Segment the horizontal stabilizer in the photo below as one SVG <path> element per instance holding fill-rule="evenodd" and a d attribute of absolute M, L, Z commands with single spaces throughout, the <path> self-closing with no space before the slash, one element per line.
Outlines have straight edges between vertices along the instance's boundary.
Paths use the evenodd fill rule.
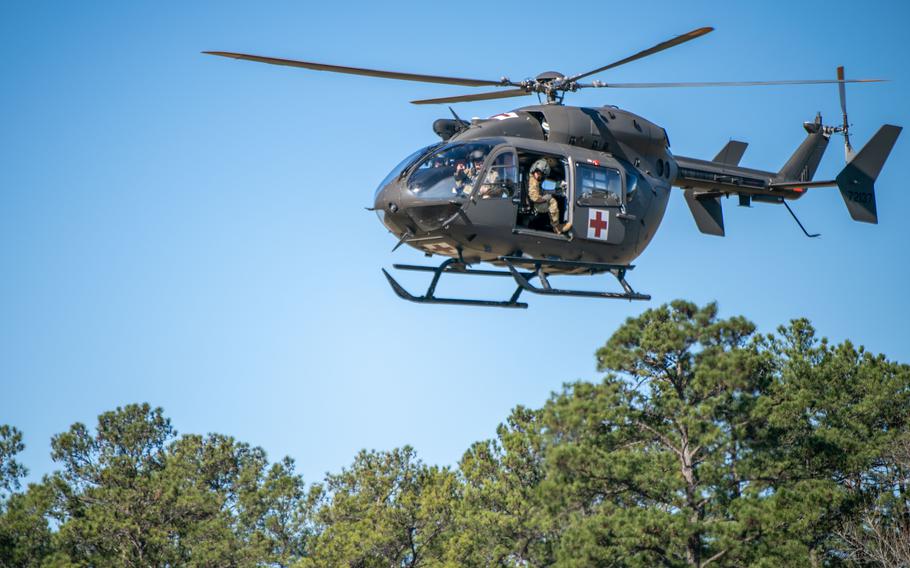
<path fill-rule="evenodd" d="M 703 233 L 718 236 L 725 236 L 722 207 L 719 196 L 713 195 L 704 195 L 700 196 L 691 189 L 687 189 L 684 193 L 686 202 L 692 214 L 698 228 Z"/>
<path fill-rule="evenodd" d="M 734 140 L 730 140 L 712 161 L 719 164 L 734 166 L 738 165 L 749 143 Z"/>
<path fill-rule="evenodd" d="M 812 180 L 814 181 L 783 182 L 771 183 L 769 186 L 770 189 L 802 189 L 822 187 L 832 187 L 837 185 L 836 180 Z"/>
<path fill-rule="evenodd" d="M 854 220 L 869 223 L 877 223 L 877 211 L 874 190 L 874 183 L 901 131 L 902 127 L 891 125 L 884 125 L 878 131 L 837 176 L 836 182 L 851 216 Z"/>

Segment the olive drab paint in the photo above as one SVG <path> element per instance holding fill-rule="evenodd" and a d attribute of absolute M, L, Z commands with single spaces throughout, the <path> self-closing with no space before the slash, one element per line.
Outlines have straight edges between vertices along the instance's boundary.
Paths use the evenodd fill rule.
<path fill-rule="evenodd" d="M 228 52 L 204 52 L 218 56 L 315 70 L 382 78 L 497 89 L 481 93 L 411 101 L 416 104 L 441 104 L 537 95 L 543 104 L 522 107 L 483 119 L 463 120 L 450 107 L 452 118 L 439 118 L 432 125 L 441 142 L 415 152 L 391 171 L 375 192 L 372 208 L 397 240 L 396 249 L 405 244 L 432 256 L 446 257 L 439 266 L 394 265 L 399 269 L 434 273 L 425 295 L 415 297 L 383 270 L 396 295 L 414 302 L 523 308 L 528 305 L 517 300 L 522 292 L 555 295 L 646 300 L 651 296 L 635 292 L 625 279 L 633 260 L 645 250 L 663 219 L 672 187 L 680 187 L 698 229 L 707 235 L 725 235 L 721 198 L 736 195 L 741 206 L 755 201 L 784 205 L 803 196 L 809 188 L 838 186 L 853 220 L 877 223 L 874 183 L 902 128 L 885 124 L 857 154 L 850 147 L 844 85 L 848 83 L 875 82 L 879 79 L 845 79 L 843 68 L 837 69 L 837 80 L 686 83 L 632 83 L 580 82 L 585 78 L 703 36 L 714 29 L 704 26 L 602 67 L 570 76 L 551 70 L 524 81 L 473 79 L 375 70 Z M 824 126 L 820 115 L 803 125 L 808 135 L 781 169 L 776 172 L 739 167 L 747 143 L 730 140 L 711 161 L 672 155 L 666 130 L 653 122 L 615 106 L 575 107 L 561 104 L 566 94 L 584 88 L 706 87 L 829 83 L 838 84 L 844 124 Z M 436 297 L 435 288 L 442 274 L 453 273 L 514 279 L 517 288 L 510 298 L 499 301 Z M 598 292 L 553 288 L 548 275 L 611 273 L 623 289 L 619 292 Z M 832 134 L 844 134 L 847 165 L 834 180 L 812 180 Z M 482 263 L 492 264 L 500 270 L 473 268 Z M 544 174 L 539 182 L 530 175 L 534 168 Z"/>

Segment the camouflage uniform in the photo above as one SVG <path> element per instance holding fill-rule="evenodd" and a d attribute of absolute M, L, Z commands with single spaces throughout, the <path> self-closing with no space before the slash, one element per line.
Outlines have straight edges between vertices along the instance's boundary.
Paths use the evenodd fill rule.
<path fill-rule="evenodd" d="M 499 171 L 496 167 L 491 167 L 485 178 L 483 183 L 480 188 L 479 194 L 482 199 L 498 198 L 503 196 L 505 192 L 503 187 L 499 183 L 500 178 Z"/>
<path fill-rule="evenodd" d="M 471 195 L 473 191 L 475 182 L 479 173 L 480 168 L 473 165 L 468 165 L 460 170 L 456 169 L 454 176 L 455 186 L 452 193 Z"/>
<path fill-rule="evenodd" d="M 474 179 L 474 174 L 473 169 L 469 167 L 465 167 L 464 169 L 456 169 L 454 176 L 455 186 L 452 193 L 463 194 L 466 190 L 469 195 L 473 187 Z"/>
<path fill-rule="evenodd" d="M 536 212 L 548 212 L 554 232 L 562 233 L 560 221 L 559 209 L 557 200 L 551 194 L 542 192 L 541 183 L 531 174 L 529 181 L 528 193 L 530 202 L 531 201 Z"/>

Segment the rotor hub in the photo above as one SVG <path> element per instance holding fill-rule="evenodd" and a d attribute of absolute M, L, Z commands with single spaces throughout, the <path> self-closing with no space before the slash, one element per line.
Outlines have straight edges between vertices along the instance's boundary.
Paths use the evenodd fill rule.
<path fill-rule="evenodd" d="M 565 78 L 564 74 L 554 71 L 546 71 L 540 74 L 534 79 L 538 82 L 543 83 L 547 83 L 557 81 Z"/>

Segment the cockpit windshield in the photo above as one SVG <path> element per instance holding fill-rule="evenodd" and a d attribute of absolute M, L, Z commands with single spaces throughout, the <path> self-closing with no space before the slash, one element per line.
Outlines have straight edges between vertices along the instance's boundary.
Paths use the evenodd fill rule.
<path fill-rule="evenodd" d="M 443 198 L 459 195 L 471 195 L 482 172 L 485 159 L 493 148 L 494 144 L 477 142 L 459 142 L 444 147 L 426 157 L 418 166 L 411 171 L 408 181 L 408 189 L 415 193 L 424 197 Z"/>
<path fill-rule="evenodd" d="M 435 148 L 441 146 L 441 142 L 436 144 L 424 147 L 414 152 L 402 160 L 380 183 L 375 193 L 377 193 L 402 174 L 406 168 L 414 163 L 419 158 L 423 156 L 428 152 Z"/>

